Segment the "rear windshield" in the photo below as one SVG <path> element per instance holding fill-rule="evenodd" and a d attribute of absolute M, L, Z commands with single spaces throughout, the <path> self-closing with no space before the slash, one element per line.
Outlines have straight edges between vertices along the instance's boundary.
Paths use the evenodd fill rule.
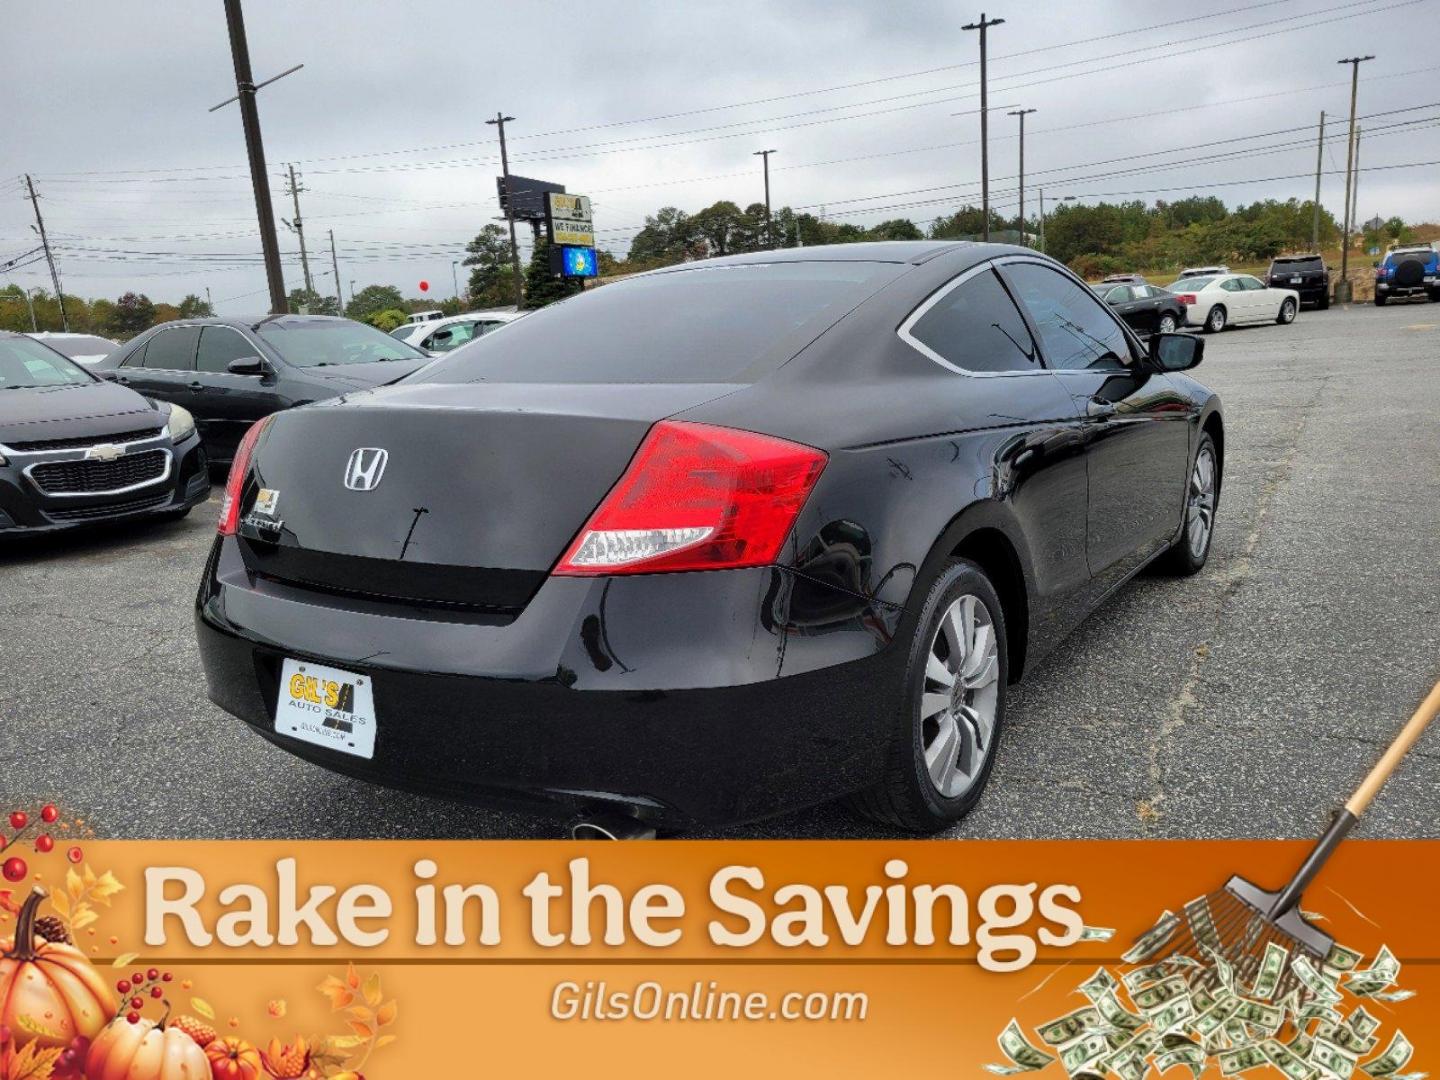
<path fill-rule="evenodd" d="M 1322 260 L 1318 257 L 1292 257 L 1290 258 L 1276 258 L 1272 264 L 1272 269 L 1281 270 L 1319 270 L 1323 268 Z"/>
<path fill-rule="evenodd" d="M 1174 292 L 1190 292 L 1202 290 L 1210 284 L 1216 278 L 1208 276 L 1196 276 L 1180 279 L 1166 287 L 1167 291 Z"/>
<path fill-rule="evenodd" d="M 641 276 L 600 287 L 513 321 L 503 334 L 487 334 L 410 376 L 408 382 L 685 383 L 750 382 L 783 364 L 871 294 L 908 268 L 890 263 L 819 261 L 706 267 Z"/>
<path fill-rule="evenodd" d="M 287 363 L 300 367 L 322 367 L 394 360 L 410 360 L 425 359 L 425 354 L 373 327 L 348 320 L 290 323 L 278 322 L 260 324 L 256 331 Z"/>
<path fill-rule="evenodd" d="M 0 338 L 0 390 L 67 386 L 92 383 L 95 378 L 68 359 L 45 346 L 26 338 Z"/>

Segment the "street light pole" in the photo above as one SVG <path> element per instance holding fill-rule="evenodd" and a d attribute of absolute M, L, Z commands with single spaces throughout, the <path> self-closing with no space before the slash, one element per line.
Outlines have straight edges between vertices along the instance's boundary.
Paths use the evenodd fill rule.
<path fill-rule="evenodd" d="M 497 112 L 496 118 L 486 121 L 487 125 L 497 126 L 502 162 L 502 172 L 506 193 L 505 215 L 509 229 L 515 305 L 518 312 L 523 303 L 522 282 L 518 244 L 513 209 L 514 194 L 511 190 L 505 134 L 505 124 L 514 121 L 514 117 Z"/>
<path fill-rule="evenodd" d="M 1034 108 L 1023 108 L 1007 114 L 1019 117 L 1019 213 L 1020 241 L 1022 245 L 1026 243 L 1025 236 L 1025 200 L 1024 167 L 1025 137 L 1025 115 L 1038 111 Z"/>
<path fill-rule="evenodd" d="M 452 260 L 452 286 L 455 298 L 459 303 L 460 297 L 458 286 L 458 260 Z"/>
<path fill-rule="evenodd" d="M 1359 63 L 1375 59 L 1373 55 L 1350 57 L 1336 62 L 1343 64 L 1350 64 L 1352 68 L 1352 85 L 1348 139 L 1344 212 L 1344 223 L 1342 231 L 1342 258 L 1341 277 L 1334 290 L 1334 299 L 1338 304 L 1351 302 L 1353 290 L 1348 278 L 1348 257 L 1349 235 L 1352 223 L 1350 218 L 1356 131 L 1356 112 L 1358 92 L 1358 69 Z"/>
<path fill-rule="evenodd" d="M 979 22 L 965 25 L 961 28 L 966 31 L 978 30 L 980 50 L 980 105 L 983 238 L 987 243 L 990 239 L 990 222 L 988 176 L 988 96 L 987 73 L 987 31 L 989 27 L 1003 24 L 1004 19 L 988 19 L 983 11 Z"/>
<path fill-rule="evenodd" d="M 1039 202 L 1039 250 L 1042 254 L 1045 253 L 1045 211 L 1043 187 L 1038 188 Z"/>
<path fill-rule="evenodd" d="M 766 243 L 769 248 L 774 249 L 773 223 L 771 211 L 771 200 L 768 161 L 770 155 L 777 151 L 772 148 L 754 152 L 753 156 L 762 156 L 763 165 L 765 210 L 766 220 Z"/>

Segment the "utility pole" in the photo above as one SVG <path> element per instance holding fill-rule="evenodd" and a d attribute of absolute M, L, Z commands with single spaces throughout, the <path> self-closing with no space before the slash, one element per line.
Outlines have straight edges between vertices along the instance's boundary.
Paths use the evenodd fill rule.
<path fill-rule="evenodd" d="M 341 279 L 338 270 L 338 266 L 333 229 L 328 230 L 332 260 L 332 269 L 336 283 L 337 297 L 337 315 L 343 315 L 345 306 L 343 296 Z"/>
<path fill-rule="evenodd" d="M 1360 149 L 1362 128 L 1357 124 L 1355 135 L 1355 148 L 1354 177 L 1350 218 L 1353 228 L 1362 232 L 1362 244 L 1363 242 L 1363 228 L 1360 224 L 1358 216 L 1358 190 L 1360 166 Z"/>
<path fill-rule="evenodd" d="M 455 299 L 459 302 L 460 296 L 458 286 L 458 260 L 452 260 L 452 285 Z"/>
<path fill-rule="evenodd" d="M 766 222 L 766 242 L 769 249 L 774 249 L 773 222 L 771 212 L 771 200 L 768 161 L 770 155 L 776 152 L 773 148 L 754 152 L 753 156 L 761 156 L 763 161 L 764 191 Z"/>
<path fill-rule="evenodd" d="M 983 236 L 985 243 L 990 241 L 990 223 L 988 173 L 988 97 L 987 74 L 987 28 L 1004 23 L 1004 19 L 990 19 L 982 12 L 979 22 L 966 25 L 961 28 L 966 31 L 978 30 L 980 49 L 980 103 Z"/>
<path fill-rule="evenodd" d="M 1373 54 L 1339 60 L 1338 63 L 1352 65 L 1352 85 L 1347 153 L 1346 178 L 1344 208 L 1344 223 L 1342 231 L 1342 257 L 1341 278 L 1334 291 L 1334 300 L 1338 303 L 1349 303 L 1354 292 L 1348 278 L 1348 252 L 1351 223 L 1350 216 L 1356 132 L 1356 111 L 1358 91 L 1358 63 L 1374 60 Z"/>
<path fill-rule="evenodd" d="M 213 301 L 210 287 L 207 285 L 205 289 L 206 293 L 206 299 L 207 307 L 212 317 L 214 312 L 213 305 Z"/>
<path fill-rule="evenodd" d="M 515 305 L 518 312 L 523 303 L 522 281 L 518 243 L 516 237 L 513 203 L 514 194 L 510 189 L 510 178 L 505 136 L 505 124 L 514 121 L 514 117 L 497 112 L 496 118 L 486 121 L 487 125 L 497 125 L 502 162 L 502 172 L 506 193 L 505 215 L 509 229 Z"/>
<path fill-rule="evenodd" d="M 36 228 L 44 250 L 59 305 L 63 330 L 69 331 L 68 321 L 63 294 L 54 258 L 49 243 L 37 197 L 30 175 L 26 173 L 25 180 L 36 218 Z M 32 310 L 32 327 L 33 325 L 33 308 Z"/>
<path fill-rule="evenodd" d="M 1312 225 L 1312 248 L 1318 254 L 1320 250 L 1320 225 L 1321 215 L 1320 204 L 1324 146 L 1325 113 L 1322 109 L 1320 113 L 1318 140 L 1317 145 L 1317 161 L 1315 191 Z"/>
<path fill-rule="evenodd" d="M 293 197 L 294 213 L 293 221 L 285 223 L 297 234 L 300 251 L 305 291 L 309 296 L 314 294 L 313 281 L 308 262 L 308 255 L 303 230 L 303 226 L 298 197 L 301 190 L 296 177 L 294 165 L 290 163 L 288 167 L 289 179 L 289 194 Z"/>
<path fill-rule="evenodd" d="M 1025 235 L 1025 208 L 1024 159 L 1025 141 L 1024 132 L 1026 115 L 1038 111 L 1034 108 L 1023 108 L 1007 114 L 1019 117 L 1019 211 L 1020 241 L 1023 246 L 1026 242 Z"/>
<path fill-rule="evenodd" d="M 1045 253 L 1045 211 L 1043 187 L 1038 188 L 1039 200 L 1039 235 L 1038 237 L 1040 253 Z"/>
<path fill-rule="evenodd" d="M 256 98 L 258 89 L 300 69 L 298 65 L 257 86 L 253 79 L 240 0 L 224 0 L 237 89 L 236 98 L 240 109 L 255 198 L 272 313 L 283 314 L 287 308 L 274 215 L 272 207 Z M 211 112 L 228 104 L 228 100 L 211 108 Z"/>

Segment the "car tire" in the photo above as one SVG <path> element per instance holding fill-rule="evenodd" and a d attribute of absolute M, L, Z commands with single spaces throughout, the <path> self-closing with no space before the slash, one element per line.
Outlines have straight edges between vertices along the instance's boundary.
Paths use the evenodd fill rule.
<path fill-rule="evenodd" d="M 1323 294 L 1317 302 L 1317 310 L 1328 310 L 1330 306 L 1331 300 L 1328 292 Z"/>
<path fill-rule="evenodd" d="M 923 601 L 909 646 L 901 700 L 881 782 L 851 797 L 852 808 L 874 821 L 918 834 L 931 833 L 958 822 L 977 804 L 989 779 L 1003 728 L 1009 672 L 1005 614 L 995 589 L 983 570 L 971 561 L 960 559 L 945 562 Z M 954 640 L 960 643 L 962 655 L 955 659 Z M 935 708 L 941 698 L 949 696 L 950 704 Z"/>
<path fill-rule="evenodd" d="M 1276 323 L 1282 325 L 1287 325 L 1293 322 L 1296 316 L 1296 302 L 1292 299 L 1287 298 L 1282 303 L 1277 316 Z"/>
<path fill-rule="evenodd" d="M 1178 576 L 1194 575 L 1206 564 L 1213 539 L 1214 523 L 1222 477 L 1219 457 L 1213 438 L 1207 433 L 1202 433 L 1194 458 L 1191 463 L 1186 488 L 1185 507 L 1179 536 L 1159 561 L 1160 568 Z"/>
<path fill-rule="evenodd" d="M 1176 318 L 1168 312 L 1161 314 L 1158 326 L 1158 333 L 1171 333 L 1175 332 L 1178 326 Z"/>
<path fill-rule="evenodd" d="M 1428 295 L 1430 302 L 1440 302 L 1440 289 L 1428 291 Z"/>
<path fill-rule="evenodd" d="M 1204 325 L 1204 333 L 1217 333 L 1223 331 L 1226 327 L 1228 319 L 1228 314 L 1222 304 L 1215 304 L 1207 315 Z"/>
<path fill-rule="evenodd" d="M 1373 302 L 1376 307 L 1383 307 L 1386 303 L 1387 297 L 1378 293 L 1374 298 Z"/>

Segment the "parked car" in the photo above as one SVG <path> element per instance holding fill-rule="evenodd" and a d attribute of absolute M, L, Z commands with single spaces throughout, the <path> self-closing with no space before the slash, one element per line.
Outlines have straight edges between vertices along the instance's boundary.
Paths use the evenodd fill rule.
<path fill-rule="evenodd" d="M 1095 287 L 1097 294 L 1132 328 L 1144 334 L 1157 333 L 1171 333 L 1186 324 L 1186 309 L 1173 294 L 1161 288 L 1144 283 L 1143 279 L 1135 284 L 1107 284 L 1103 282 Z"/>
<path fill-rule="evenodd" d="M 94 365 L 103 360 L 119 346 L 118 342 L 97 335 L 49 331 L 28 334 L 28 336 L 40 341 L 71 359 L 86 365 Z"/>
<path fill-rule="evenodd" d="M 229 475 L 216 544 L 197 597 L 197 633 L 211 699 L 283 749 L 338 772 L 433 794 L 563 807 L 605 820 L 608 832 L 720 825 L 853 794 L 860 810 L 895 827 L 928 832 L 957 820 L 980 798 L 1004 726 L 1008 684 L 1020 678 L 1116 586 L 1151 562 L 1192 574 L 1207 560 L 1225 447 L 1219 400 L 1183 371 L 1201 361 L 1203 339 L 1156 334 L 1147 348 L 1082 281 L 1057 262 L 1024 248 L 921 240 L 771 251 L 689 263 L 628 278 L 546 307 L 443 357 L 399 384 L 279 413 L 249 429 Z"/>
<path fill-rule="evenodd" d="M 246 429 L 259 419 L 276 411 L 393 381 L 421 367 L 429 358 L 417 349 L 367 325 L 338 317 L 279 315 L 242 318 L 209 318 L 165 323 L 142 334 L 100 364 L 108 378 L 158 399 L 181 405 L 193 414 L 211 460 L 228 463 Z"/>
<path fill-rule="evenodd" d="M 190 415 L 182 408 L 148 400 L 133 391 L 104 381 L 41 341 L 0 330 L 0 536 L 53 531 L 111 520 L 159 516 L 182 516 L 209 495 L 206 456 Z"/>
<path fill-rule="evenodd" d="M 1388 299 L 1426 295 L 1432 301 L 1440 301 L 1440 245 L 1429 243 L 1393 247 L 1388 251 L 1384 260 L 1376 266 L 1376 274 L 1374 304 L 1382 307 Z"/>
<path fill-rule="evenodd" d="M 1143 284 L 1147 283 L 1147 279 L 1141 275 L 1129 273 L 1121 273 L 1108 275 L 1102 278 L 1101 284 Z"/>
<path fill-rule="evenodd" d="M 1330 272 L 1320 254 L 1296 254 L 1280 256 L 1272 260 L 1267 276 L 1268 285 L 1275 288 L 1290 289 L 1297 292 L 1301 302 L 1313 302 L 1322 310 L 1328 309 L 1330 302 Z"/>
<path fill-rule="evenodd" d="M 1269 287 L 1253 276 L 1242 274 L 1223 274 L 1180 279 L 1168 287 L 1186 309 L 1186 324 L 1203 328 L 1205 332 L 1218 332 L 1233 324 L 1272 322 L 1288 325 L 1294 321 L 1299 307 L 1299 294 L 1295 289 Z"/>
<path fill-rule="evenodd" d="M 1215 266 L 1193 267 L 1181 269 L 1179 276 L 1180 279 L 1203 276 L 1211 276 L 1230 273 L 1228 266 L 1222 265 Z"/>
<path fill-rule="evenodd" d="M 505 312 L 475 312 L 431 321 L 405 324 L 391 332 L 391 336 L 432 354 L 438 354 L 451 351 L 472 340 L 517 319 L 521 315 Z"/>

